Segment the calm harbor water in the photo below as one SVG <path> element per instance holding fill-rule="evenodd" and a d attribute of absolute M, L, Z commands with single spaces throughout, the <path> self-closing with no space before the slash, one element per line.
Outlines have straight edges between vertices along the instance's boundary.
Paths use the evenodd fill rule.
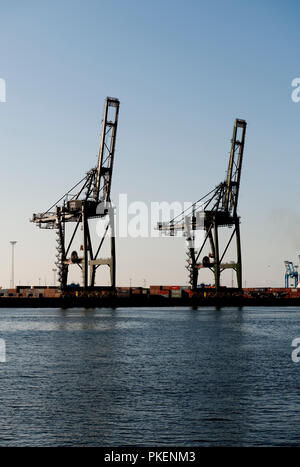
<path fill-rule="evenodd" d="M 251 308 L 241 309 L 227 308 L 219 310 L 212 308 L 192 310 L 188 308 L 67 310 L 55 309 L 0 309 L 0 337 L 6 341 L 6 362 L 0 364 L 0 446 L 7 446 L 226 446 L 287 446 L 300 445 L 300 364 L 292 361 L 292 340 L 300 335 L 300 308 Z"/>

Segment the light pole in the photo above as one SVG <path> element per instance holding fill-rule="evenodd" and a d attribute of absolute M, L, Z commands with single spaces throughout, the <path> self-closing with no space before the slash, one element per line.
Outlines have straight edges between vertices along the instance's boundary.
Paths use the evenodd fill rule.
<path fill-rule="evenodd" d="M 53 268 L 52 271 L 54 276 L 53 281 L 53 286 L 57 285 L 56 284 L 56 275 L 57 269 Z"/>
<path fill-rule="evenodd" d="M 10 241 L 10 242 L 12 246 L 12 255 L 11 272 L 11 287 L 13 290 L 14 286 L 14 247 L 17 242 L 18 241 Z"/>

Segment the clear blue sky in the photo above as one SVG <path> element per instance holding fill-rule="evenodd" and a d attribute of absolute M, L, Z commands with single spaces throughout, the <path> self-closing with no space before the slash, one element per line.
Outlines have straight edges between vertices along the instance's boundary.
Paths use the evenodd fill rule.
<path fill-rule="evenodd" d="M 244 279 L 248 285 L 284 285 L 283 261 L 287 259 L 296 261 L 300 252 L 299 225 L 299 141 L 300 105 L 291 101 L 291 80 L 300 76 L 299 51 L 299 2 L 272 0 L 183 1 L 170 0 L 58 1 L 0 1 L 1 22 L 0 37 L 0 77 L 7 82 L 7 102 L 0 105 L 1 205 L 1 259 L 0 284 L 8 287 L 10 276 L 10 239 L 19 240 L 16 251 L 16 283 L 52 281 L 55 240 L 55 233 L 40 231 L 28 222 L 33 212 L 43 211 L 96 163 L 103 103 L 106 96 L 118 97 L 121 102 L 120 118 L 112 196 L 127 192 L 129 200 L 158 201 L 195 201 L 224 179 L 234 118 L 246 118 L 248 125 L 239 209 L 242 219 L 242 238 L 244 262 Z M 120 240 L 118 247 L 118 283 L 126 285 L 132 277 L 134 285 L 142 285 L 144 277 L 150 283 L 185 283 L 184 250 L 180 240 Z"/>

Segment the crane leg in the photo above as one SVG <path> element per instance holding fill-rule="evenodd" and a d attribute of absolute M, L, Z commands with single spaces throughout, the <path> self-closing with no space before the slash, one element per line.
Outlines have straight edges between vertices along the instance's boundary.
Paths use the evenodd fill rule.
<path fill-rule="evenodd" d="M 83 235 L 83 248 L 82 269 L 82 277 L 83 287 L 87 289 L 88 283 L 88 223 L 87 218 L 85 212 L 84 205 L 82 208 L 82 215 Z"/>
<path fill-rule="evenodd" d="M 235 224 L 236 234 L 237 257 L 236 276 L 237 274 L 237 285 L 239 289 L 242 289 L 242 262 L 241 247 L 240 230 L 239 219 L 238 219 Z"/>
<path fill-rule="evenodd" d="M 116 286 L 116 263 L 115 244 L 115 238 L 113 235 L 111 238 L 111 264 L 110 271 L 111 283 L 111 287 L 114 289 Z"/>
<path fill-rule="evenodd" d="M 57 213 L 57 253 L 56 257 L 57 257 L 56 265 L 58 269 L 58 275 L 60 287 L 62 290 L 66 288 L 68 275 L 68 265 L 64 263 L 66 259 L 65 250 L 65 231 L 64 224 L 61 218 L 60 211 L 58 208 Z"/>
<path fill-rule="evenodd" d="M 216 290 L 218 290 L 220 286 L 220 268 L 219 253 L 219 249 L 218 230 L 218 225 L 215 218 L 214 223 L 214 241 L 215 251 L 214 266 L 215 286 Z"/>

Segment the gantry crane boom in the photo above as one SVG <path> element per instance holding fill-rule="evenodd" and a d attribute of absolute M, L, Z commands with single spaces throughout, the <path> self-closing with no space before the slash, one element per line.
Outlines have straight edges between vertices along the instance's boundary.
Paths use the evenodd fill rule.
<path fill-rule="evenodd" d="M 118 121 L 119 107 L 119 99 L 107 97 L 105 102 L 99 153 L 97 166 L 88 171 L 85 176 L 45 212 L 40 214 L 34 214 L 32 220 L 41 228 L 55 228 L 57 232 L 57 262 L 60 285 L 63 290 L 67 285 L 68 269 L 71 264 L 77 264 L 82 271 L 83 287 L 94 287 L 96 272 L 99 266 L 106 265 L 110 266 L 111 285 L 114 289 L 116 280 L 115 261 L 115 251 L 114 218 L 113 211 L 110 205 L 110 199 L 112 178 Z M 106 227 L 98 245 L 93 248 L 89 222 L 93 218 L 105 218 L 107 223 Z M 99 254 L 110 227 L 111 254 L 109 258 L 100 258 Z M 80 225 L 82 233 L 81 258 L 74 249 L 70 255 L 72 245 Z M 65 231 L 67 223 L 76 223 L 67 245 Z"/>

